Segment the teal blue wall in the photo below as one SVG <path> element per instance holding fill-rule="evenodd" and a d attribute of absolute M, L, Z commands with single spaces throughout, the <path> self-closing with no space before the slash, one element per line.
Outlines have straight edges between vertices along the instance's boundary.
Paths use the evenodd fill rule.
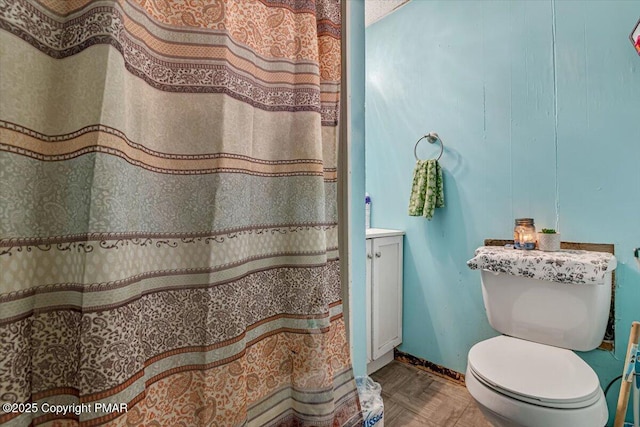
<path fill-rule="evenodd" d="M 534 217 L 538 228 L 558 228 L 566 241 L 614 243 L 618 259 L 616 309 L 616 353 L 596 351 L 580 355 L 595 369 L 604 385 L 621 373 L 631 320 L 640 320 L 640 272 L 633 259 L 632 249 L 640 245 L 640 60 L 628 38 L 640 15 L 640 1 L 413 1 L 366 29 L 366 188 L 372 197 L 372 226 L 405 230 L 404 289 L 404 340 L 400 350 L 464 373 L 467 353 L 472 344 L 497 334 L 485 319 L 478 272 L 467 269 L 465 263 L 485 238 L 511 238 L 514 217 Z M 447 147 L 440 163 L 444 169 L 446 208 L 437 210 L 432 221 L 406 216 L 414 160 L 414 141 L 431 130 L 439 133 Z M 437 149 L 423 141 L 418 150 L 422 158 L 433 157 Z M 610 409 L 617 396 L 618 385 L 609 392 Z"/>
<path fill-rule="evenodd" d="M 352 344 L 352 360 L 355 376 L 366 375 L 366 316 L 364 303 L 366 294 L 365 279 L 365 221 L 363 208 L 365 193 L 365 116 L 364 112 L 365 92 L 365 40 L 364 17 L 364 0 L 351 0 L 347 2 L 348 33 L 348 78 L 350 113 L 350 163 L 352 172 L 350 177 L 351 191 L 350 197 L 351 217 L 349 226 L 351 244 L 350 263 L 352 279 L 350 304 L 351 308 Z"/>

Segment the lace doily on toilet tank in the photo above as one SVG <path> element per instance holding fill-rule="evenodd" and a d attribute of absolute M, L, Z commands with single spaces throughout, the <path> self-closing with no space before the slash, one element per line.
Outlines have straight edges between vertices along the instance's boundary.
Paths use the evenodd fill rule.
<path fill-rule="evenodd" d="M 475 256 L 467 262 L 469 268 L 508 274 L 561 283 L 582 284 L 603 284 L 605 274 L 615 269 L 616 265 L 616 257 L 610 253 L 578 250 L 563 250 L 556 252 L 546 252 L 535 250 L 518 250 L 495 246 L 482 246 L 475 251 Z"/>

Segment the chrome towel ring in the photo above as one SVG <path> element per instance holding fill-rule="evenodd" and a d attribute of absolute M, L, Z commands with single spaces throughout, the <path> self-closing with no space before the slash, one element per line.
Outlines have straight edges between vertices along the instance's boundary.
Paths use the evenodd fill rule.
<path fill-rule="evenodd" d="M 437 141 L 439 141 L 441 146 L 440 152 L 438 156 L 435 160 L 440 160 L 443 154 L 444 146 L 442 141 L 438 135 L 438 134 L 434 132 L 431 132 L 421 137 L 416 143 L 414 149 L 414 156 L 416 160 L 420 160 L 417 155 L 417 149 L 419 142 L 426 138 L 428 142 L 432 144 L 436 142 Z"/>

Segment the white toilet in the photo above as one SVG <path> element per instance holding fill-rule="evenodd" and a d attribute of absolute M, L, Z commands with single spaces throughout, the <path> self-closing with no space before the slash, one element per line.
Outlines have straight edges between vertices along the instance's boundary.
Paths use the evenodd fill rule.
<path fill-rule="evenodd" d="M 604 335 L 608 319 L 611 296 L 611 271 L 607 271 L 601 284 L 576 284 L 558 283 L 482 270 L 482 288 L 484 303 L 491 327 L 504 334 L 475 344 L 469 351 L 465 385 L 489 422 L 497 427 L 604 427 L 608 418 L 607 404 L 594 370 L 571 350 L 588 351 L 598 347 Z"/>

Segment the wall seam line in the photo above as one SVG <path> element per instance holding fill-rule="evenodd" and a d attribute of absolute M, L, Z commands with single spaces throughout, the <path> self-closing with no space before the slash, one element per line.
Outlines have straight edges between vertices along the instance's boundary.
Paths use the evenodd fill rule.
<path fill-rule="evenodd" d="M 552 24 L 552 61 L 553 83 L 554 111 L 554 139 L 555 161 L 555 204 L 556 216 L 555 227 L 558 232 L 559 230 L 559 216 L 560 206 L 559 193 L 558 164 L 558 93 L 557 70 L 556 32 L 555 0 L 551 0 Z"/>

